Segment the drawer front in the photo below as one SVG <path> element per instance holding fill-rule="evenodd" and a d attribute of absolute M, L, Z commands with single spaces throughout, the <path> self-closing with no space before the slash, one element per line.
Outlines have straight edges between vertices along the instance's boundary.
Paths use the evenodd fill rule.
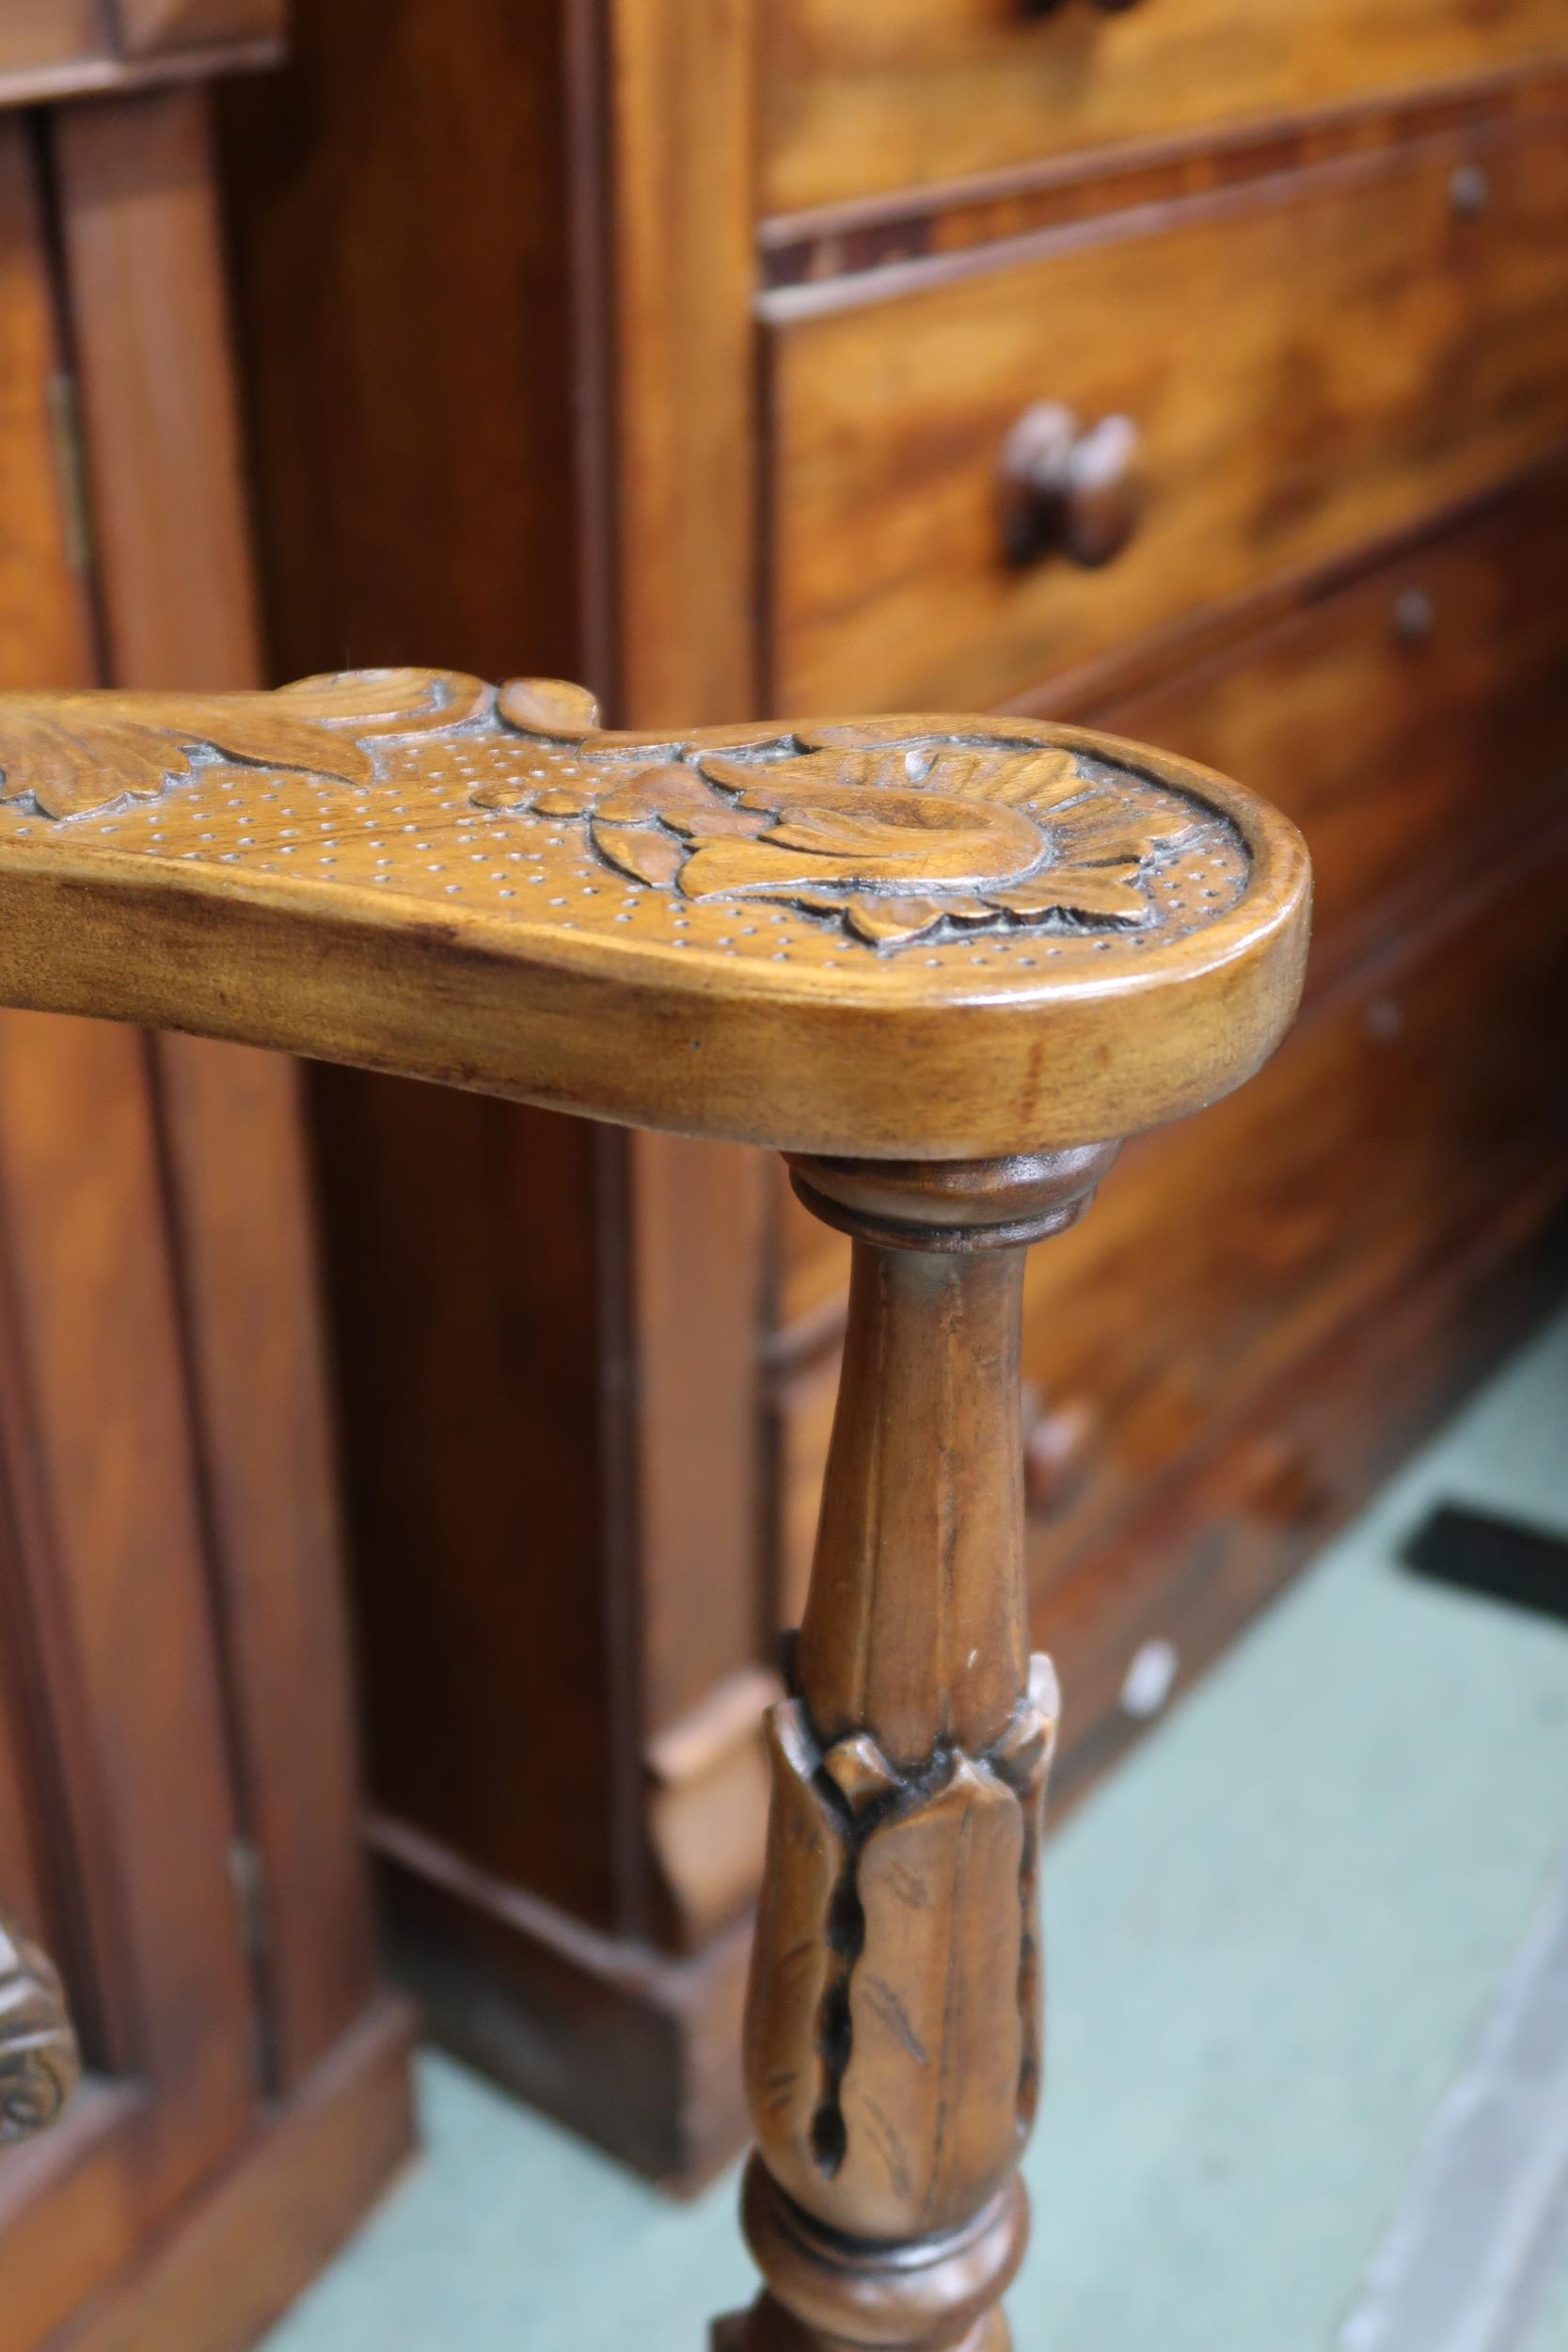
<path fill-rule="evenodd" d="M 47 96 L 70 95 L 74 87 L 97 89 L 118 63 L 230 44 L 281 41 L 285 29 L 285 0 L 119 0 L 106 25 L 103 0 L 6 0 L 0 14 L 0 77 L 16 76 L 24 87 L 31 76 L 48 77 Z M 223 61 L 219 55 L 204 60 L 214 69 Z"/>
<path fill-rule="evenodd" d="M 1556 850 L 1418 954 L 1389 966 L 1305 1025 L 1257 1080 L 1206 1115 L 1132 1148 L 1085 1223 L 1032 1256 L 1025 1310 L 1025 1369 L 1058 1406 L 1090 1418 L 1097 1433 L 1064 1506 L 1033 1520 L 1031 1581 L 1043 1593 L 1102 1543 L 1152 1480 L 1179 1466 L 1368 1317 L 1391 1311 L 1407 1291 L 1543 1185 L 1568 1135 L 1568 930 L 1560 920 L 1568 849 L 1560 826 Z M 1376 1417 L 1378 1396 L 1345 1394 L 1345 1410 Z"/>
<path fill-rule="evenodd" d="M 765 210 L 776 214 L 929 186 L 1082 151 L 1283 117 L 1568 59 L 1568 28 L 1559 0 L 1137 0 L 1117 12 L 1088 0 L 770 0 L 761 11 Z"/>
<path fill-rule="evenodd" d="M 1227 603 L 1482 489 L 1568 438 L 1568 129 L 1560 118 L 1524 136 L 1439 140 L 1229 196 L 1130 215 L 969 262 L 886 276 L 879 297 L 839 286 L 765 296 L 771 369 L 770 690 L 780 708 L 985 707 L 1189 614 Z M 1131 420 L 1140 510 L 1128 541 L 1095 569 L 1051 547 L 1023 564 L 1007 560 L 1000 484 L 1003 444 L 1037 404 L 1058 404 L 1086 430 L 1117 416 Z"/>
<path fill-rule="evenodd" d="M 1259 787 L 1304 829 L 1314 861 L 1314 945 L 1308 989 L 1372 931 L 1441 905 L 1468 881 L 1484 843 L 1517 819 L 1517 804 L 1559 773 L 1568 782 L 1568 467 L 1537 479 L 1437 541 L 1251 638 L 1222 660 L 1093 713 L 1094 724 L 1170 749 Z M 778 1232 L 775 1327 L 805 1343 L 842 1301 L 848 1272 L 848 1243 L 801 1208 L 781 1168 L 776 1177 Z"/>
<path fill-rule="evenodd" d="M 1235 1425 L 1284 1395 L 1316 1356 L 1334 1350 L 1337 1412 L 1376 1420 L 1379 1393 L 1357 1391 L 1345 1335 L 1406 1297 L 1547 1184 L 1568 1136 L 1568 934 L 1560 914 L 1568 885 L 1568 844 L 1560 826 L 1555 850 L 1433 940 L 1307 1021 L 1257 1080 L 1205 1115 L 1131 1147 L 1082 1225 L 1031 1253 L 1025 1306 L 1024 1370 L 1069 1443 L 1059 1480 L 1039 1476 L 1030 1523 L 1030 1582 L 1041 1600 L 1094 1559 L 1162 1475 L 1195 1466 Z M 800 1605 L 830 1421 L 832 1367 L 788 1385 L 781 1407 L 781 1605 L 786 1615 Z M 1433 1380 L 1453 1369 L 1433 1359 Z"/>
<path fill-rule="evenodd" d="M 1568 469 L 1555 469 L 1427 547 L 1259 633 L 1220 660 L 1097 711 L 1095 724 L 1178 752 L 1255 785 L 1295 819 L 1307 839 L 1314 865 L 1314 970 L 1321 973 L 1348 940 L 1439 905 L 1470 876 L 1481 842 L 1510 822 L 1525 790 L 1568 770 Z"/>

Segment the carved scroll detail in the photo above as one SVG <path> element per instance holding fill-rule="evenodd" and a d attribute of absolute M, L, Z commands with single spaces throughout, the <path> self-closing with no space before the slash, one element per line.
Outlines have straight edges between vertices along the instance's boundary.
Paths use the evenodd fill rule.
<path fill-rule="evenodd" d="M 57 2116 L 80 2076 L 79 2055 L 58 1975 L 41 1950 L 0 1922 L 0 2145 L 8 2144 L 47 2126 Z"/>
<path fill-rule="evenodd" d="M 838 2230 L 870 2240 L 904 2239 L 951 2229 L 969 2219 L 1010 2175 L 1034 2114 L 1039 2082 L 1040 2001 L 1037 1921 L 1039 1820 L 1059 1703 L 1052 1665 L 1037 1656 L 1027 1694 L 1000 1740 L 981 1757 L 947 1750 L 914 1771 L 895 1772 L 864 1732 L 820 1749 L 800 1700 L 781 1702 L 768 1718 L 775 1800 L 746 2035 L 747 2083 L 768 2170 L 796 2203 Z"/>

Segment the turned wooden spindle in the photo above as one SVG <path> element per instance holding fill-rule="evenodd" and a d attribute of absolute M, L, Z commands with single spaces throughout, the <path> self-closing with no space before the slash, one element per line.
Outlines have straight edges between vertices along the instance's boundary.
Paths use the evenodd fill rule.
<path fill-rule="evenodd" d="M 1244 1080 L 1278 1043 L 1298 998 L 1308 913 L 1307 860 L 1294 830 L 1243 790 L 1181 761 L 1071 728 L 979 717 L 795 723 L 651 739 L 600 730 L 590 698 L 563 683 L 400 671 L 312 680 L 274 694 L 0 697 L 0 1000 L 235 1037 L 621 1120 L 783 1149 L 806 1205 L 854 1238 L 849 1325 L 814 1573 L 784 1699 L 770 1713 L 773 1809 L 745 2035 L 756 2138 L 743 2220 L 766 2284 L 752 2309 L 720 2324 L 728 2352 L 1005 2352 L 1000 2298 L 1023 2252 L 1027 2209 L 1016 2170 L 1041 2080 L 1037 1850 L 1058 1700 L 1049 1661 L 1028 1656 L 1019 1336 L 1024 1251 L 1082 1215 L 1122 1136 L 1200 1107 Z"/>

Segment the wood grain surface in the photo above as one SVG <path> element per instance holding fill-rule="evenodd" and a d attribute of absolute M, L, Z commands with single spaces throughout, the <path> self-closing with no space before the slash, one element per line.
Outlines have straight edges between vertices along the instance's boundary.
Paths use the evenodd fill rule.
<path fill-rule="evenodd" d="M 1568 437 L 1568 138 L 1560 117 L 1511 138 L 1478 135 L 1389 149 L 1243 190 L 1147 208 L 970 255 L 765 296 L 772 409 L 769 697 L 780 707 L 985 705 L 1008 699 L 1178 619 L 1194 620 L 1503 483 Z M 1004 445 L 1019 419 L 1038 402 L 1063 403 L 1086 426 L 1122 415 L 1136 428 L 1142 510 L 1130 541 L 1100 569 L 1054 552 L 1024 566 L 1007 561 L 999 495 Z M 1456 172 L 1483 170 L 1483 198 L 1478 210 L 1456 203 Z"/>
<path fill-rule="evenodd" d="M 1231 0 L 1148 0 L 1118 13 L 1077 0 L 1043 11 L 1014 0 L 887 0 L 858 9 L 835 0 L 776 0 L 762 11 L 763 210 L 784 214 L 888 191 L 952 182 L 1097 146 L 1121 146 L 1475 78 L 1568 58 L 1568 32 L 1555 0 L 1496 0 L 1482 10 L 1464 0 L 1324 0 L 1306 10 L 1293 0 L 1258 0 L 1241 16 Z"/>
<path fill-rule="evenodd" d="M 0 988 L 14 1003 L 195 1029 L 689 1133 L 799 1147 L 956 1158 L 1101 1139 L 1176 1117 L 1243 1081 L 1276 1043 L 1299 993 L 1308 897 L 1307 856 L 1292 828 L 1223 778 L 1113 739 L 1029 722 L 921 718 L 710 730 L 673 741 L 598 732 L 590 698 L 557 681 L 513 681 L 498 694 L 457 673 L 353 672 L 268 694 L 15 697 L 1 705 Z"/>

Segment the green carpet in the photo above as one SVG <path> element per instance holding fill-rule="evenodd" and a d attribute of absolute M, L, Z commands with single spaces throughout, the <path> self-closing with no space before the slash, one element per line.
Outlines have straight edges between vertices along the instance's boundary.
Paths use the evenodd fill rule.
<path fill-rule="evenodd" d="M 1010 2302 L 1020 2352 L 1328 2352 L 1498 1980 L 1568 1863 L 1568 1629 L 1418 1584 L 1390 1565 L 1400 1540 L 1437 1497 L 1481 1503 L 1568 1532 L 1568 1318 L 1561 1319 L 1496 1379 L 1069 1823 L 1047 1859 L 1051 2086 L 1027 2169 L 1037 2213 L 1035 2249 Z M 431 2058 L 422 2077 L 429 2155 L 269 2342 L 268 2352 L 702 2352 L 705 2317 L 750 2291 L 728 2184 L 692 2208 L 675 2209 L 448 2062 Z M 1568 2269 L 1536 2312 L 1527 2352 L 1568 2352 Z"/>

